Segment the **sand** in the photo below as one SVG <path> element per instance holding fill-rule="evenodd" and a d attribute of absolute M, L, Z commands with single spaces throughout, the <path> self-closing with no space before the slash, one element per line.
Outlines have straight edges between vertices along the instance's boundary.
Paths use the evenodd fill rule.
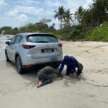
<path fill-rule="evenodd" d="M 0 95 L 0 108 L 108 108 L 108 43 L 98 42 L 69 42 L 63 41 L 63 49 L 64 55 L 72 55 L 76 57 L 84 66 L 84 70 L 82 76 L 80 80 L 72 77 L 66 77 L 65 75 L 64 79 L 59 79 L 53 83 L 48 85 L 41 88 L 36 88 L 36 73 L 34 72 L 28 73 L 23 75 L 19 75 L 16 71 L 14 65 L 5 62 L 4 51 L 3 43 L 0 43 Z"/>

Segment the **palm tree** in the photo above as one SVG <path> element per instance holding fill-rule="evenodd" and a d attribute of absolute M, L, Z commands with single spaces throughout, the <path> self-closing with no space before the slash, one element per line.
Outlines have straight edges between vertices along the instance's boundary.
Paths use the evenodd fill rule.
<path fill-rule="evenodd" d="M 64 17 L 65 26 L 71 26 L 72 19 L 72 15 L 69 9 L 66 11 L 65 10 Z"/>
<path fill-rule="evenodd" d="M 60 6 L 56 12 L 55 17 L 56 19 L 57 17 L 60 22 L 60 26 L 61 30 L 63 27 L 64 15 L 65 11 L 63 6 Z"/>
<path fill-rule="evenodd" d="M 84 15 L 85 11 L 85 9 L 84 8 L 80 6 L 76 12 L 75 15 L 75 17 L 79 23 L 80 25 L 81 23 L 81 21 Z"/>

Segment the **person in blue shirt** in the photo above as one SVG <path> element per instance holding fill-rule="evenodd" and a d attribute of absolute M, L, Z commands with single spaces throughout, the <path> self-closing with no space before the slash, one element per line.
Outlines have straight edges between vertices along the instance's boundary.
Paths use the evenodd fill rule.
<path fill-rule="evenodd" d="M 66 75 L 71 75 L 69 74 L 73 73 L 71 74 L 76 73 L 77 77 L 78 76 L 82 73 L 83 67 L 83 65 L 82 64 L 78 62 L 76 58 L 72 56 L 64 56 L 64 58 L 61 62 L 59 68 L 59 72 L 60 76 L 63 70 L 65 65 L 67 66 L 66 73 Z"/>

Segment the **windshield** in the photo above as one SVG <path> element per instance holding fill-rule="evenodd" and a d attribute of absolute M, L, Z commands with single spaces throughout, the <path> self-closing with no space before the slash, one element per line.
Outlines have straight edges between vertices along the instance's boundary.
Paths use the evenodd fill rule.
<path fill-rule="evenodd" d="M 27 40 L 28 42 L 39 43 L 54 43 L 58 42 L 57 38 L 55 36 L 51 35 L 32 35 L 28 36 Z"/>

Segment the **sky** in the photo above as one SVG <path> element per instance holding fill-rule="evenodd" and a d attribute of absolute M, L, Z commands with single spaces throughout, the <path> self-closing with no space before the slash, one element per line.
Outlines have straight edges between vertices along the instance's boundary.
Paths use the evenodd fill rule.
<path fill-rule="evenodd" d="M 44 18 L 46 19 L 50 19 L 53 21 L 50 23 L 55 23 L 56 25 L 57 26 L 59 22 L 58 21 L 57 19 L 54 19 L 55 10 L 57 10 L 60 5 L 64 6 L 64 8 L 69 9 L 70 9 L 73 14 L 79 6 L 83 6 L 84 8 L 88 8 L 92 2 L 92 0 L 0 0 L 0 27 L 6 26 L 19 27 L 29 23 L 34 23 L 39 21 Z"/>

